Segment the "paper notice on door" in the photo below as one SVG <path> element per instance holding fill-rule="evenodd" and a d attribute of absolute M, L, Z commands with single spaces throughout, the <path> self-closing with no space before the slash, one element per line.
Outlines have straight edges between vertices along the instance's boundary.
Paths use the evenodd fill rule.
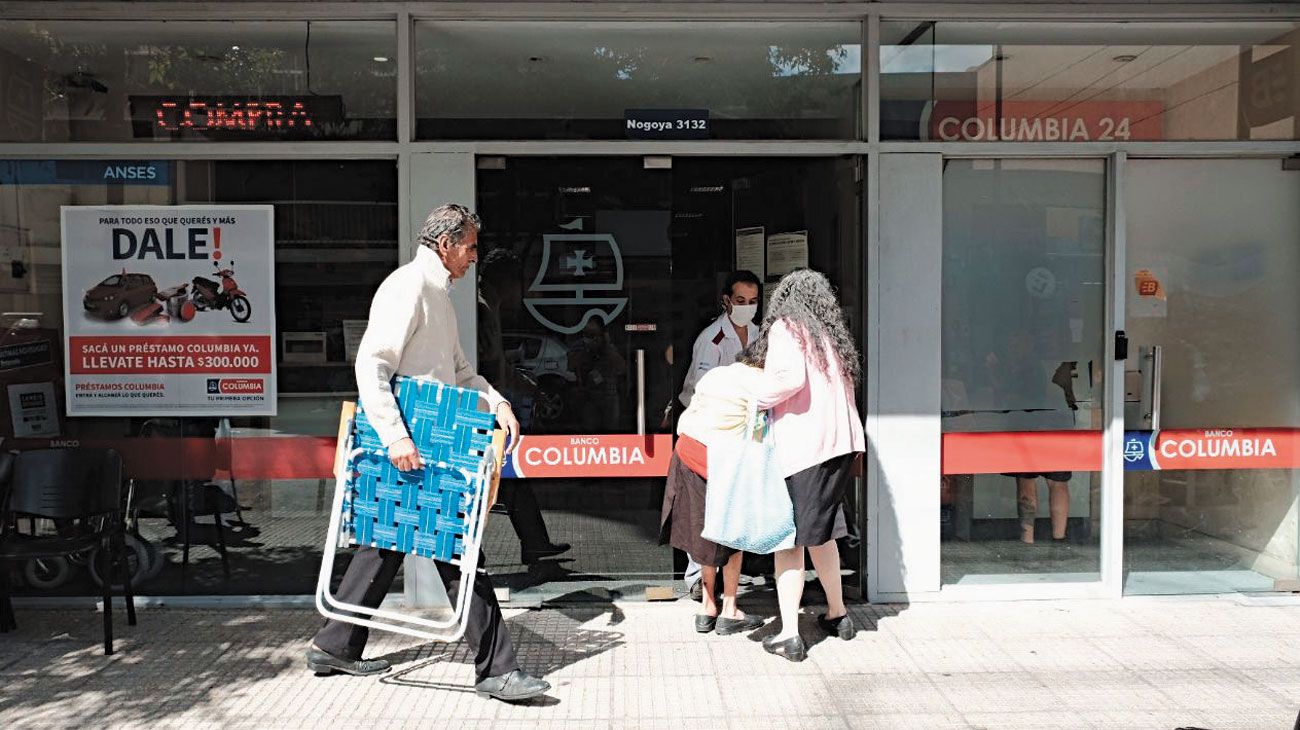
<path fill-rule="evenodd" d="M 1133 283 L 1132 296 L 1127 306 L 1128 316 L 1138 318 L 1164 318 L 1167 314 L 1167 293 L 1165 287 L 1166 276 L 1164 270 L 1155 267 L 1135 269 L 1132 278 Z"/>
<path fill-rule="evenodd" d="M 344 319 L 342 325 L 346 360 L 350 363 L 355 363 L 361 340 L 366 328 L 368 320 L 356 320 Z"/>
<path fill-rule="evenodd" d="M 59 436 L 60 432 L 57 405 L 53 383 L 49 382 L 8 385 L 8 395 L 12 425 L 15 439 Z"/>
<path fill-rule="evenodd" d="M 735 234 L 735 270 L 747 270 L 755 274 L 761 282 L 765 279 L 766 272 L 765 259 L 766 255 L 765 246 L 765 228 L 760 226 L 736 229 Z"/>
<path fill-rule="evenodd" d="M 808 267 L 808 235 L 806 230 L 794 232 L 774 234 L 767 239 L 767 273 L 773 276 L 782 276 L 796 269 Z"/>

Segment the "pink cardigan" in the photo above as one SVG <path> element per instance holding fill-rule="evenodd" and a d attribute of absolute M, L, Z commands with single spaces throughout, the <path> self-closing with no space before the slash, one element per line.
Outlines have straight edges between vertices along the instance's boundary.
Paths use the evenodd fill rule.
<path fill-rule="evenodd" d="M 805 344 L 807 337 L 801 337 L 782 319 L 771 327 L 764 373 L 751 387 L 751 396 L 757 399 L 759 408 L 771 408 L 773 412 L 773 436 L 777 455 L 783 467 L 784 475 L 789 476 L 837 456 L 866 450 L 863 423 L 856 406 L 853 384 L 844 373 L 829 343 L 823 342 L 828 362 L 827 373 L 820 372 Z"/>

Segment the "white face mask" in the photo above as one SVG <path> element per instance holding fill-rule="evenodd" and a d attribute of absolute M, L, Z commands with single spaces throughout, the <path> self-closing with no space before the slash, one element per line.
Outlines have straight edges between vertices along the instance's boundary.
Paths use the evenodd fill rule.
<path fill-rule="evenodd" d="M 733 305 L 729 314 L 730 320 L 737 326 L 746 326 L 752 324 L 753 319 L 757 312 L 758 308 L 758 304 L 751 304 L 749 305 Z"/>

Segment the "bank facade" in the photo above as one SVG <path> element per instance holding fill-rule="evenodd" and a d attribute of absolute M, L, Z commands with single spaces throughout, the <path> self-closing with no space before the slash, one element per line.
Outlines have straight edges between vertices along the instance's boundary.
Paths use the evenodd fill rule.
<path fill-rule="evenodd" d="M 436 202 L 471 204 L 483 218 L 482 257 L 497 249 L 506 277 L 455 287 L 464 349 L 487 361 L 522 415 L 527 436 L 511 468 L 514 491 L 488 529 L 489 567 L 520 601 L 598 591 L 630 597 L 673 582 L 683 560 L 658 543 L 658 503 L 692 342 L 719 312 L 718 286 L 732 268 L 751 268 L 770 286 L 785 271 L 808 265 L 830 276 L 865 357 L 859 397 L 870 448 L 847 507 L 858 538 L 842 546 L 855 589 L 874 602 L 1288 591 L 1300 578 L 1300 226 L 1300 11 L 1295 4 L 757 3 L 0 3 L 0 329 L 10 413 L 0 432 L 17 448 L 114 442 L 135 455 L 139 558 L 151 566 L 137 592 L 160 596 L 309 595 L 332 496 L 330 449 L 341 401 L 356 397 L 350 361 L 376 285 L 413 254 L 413 233 Z M 269 206 L 273 225 L 274 415 L 67 415 L 66 262 L 82 254 L 61 221 L 64 206 Z M 93 594 L 86 570 L 78 565 L 18 567 L 31 596 Z M 526 561 L 519 544 L 540 518 L 550 541 L 572 544 L 564 554 Z M 58 404 L 33 431 L 20 397 L 48 385 Z M 212 464 L 199 470 L 182 455 L 203 452 Z M 418 567 L 407 596 L 420 602 Z"/>

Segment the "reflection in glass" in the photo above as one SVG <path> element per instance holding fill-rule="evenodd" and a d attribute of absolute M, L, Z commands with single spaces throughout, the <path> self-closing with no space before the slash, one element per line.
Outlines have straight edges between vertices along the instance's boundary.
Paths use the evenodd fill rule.
<path fill-rule="evenodd" d="M 945 163 L 941 406 L 946 455 L 941 489 L 942 579 L 945 584 L 1029 580 L 1097 580 L 1100 474 L 1075 456 L 1100 440 L 1103 385 L 1100 379 L 1104 325 L 1104 165 L 1098 160 L 950 160 Z M 974 467 L 965 467 L 963 453 L 979 456 Z"/>
<path fill-rule="evenodd" d="M 704 110 L 713 139 L 848 139 L 857 137 L 861 85 L 860 24 L 854 23 L 720 23 L 419 22 L 415 27 L 417 137 L 428 139 L 622 139 L 628 136 L 626 110 Z M 662 138 L 680 138 L 677 128 L 665 132 Z"/>
<path fill-rule="evenodd" d="M 6 93 L 0 99 L 0 141 L 42 142 L 164 140 L 261 140 L 396 139 L 396 25 L 388 21 L 143 22 L 139 21 L 4 21 L 0 23 L 0 72 L 5 77 Z"/>
<path fill-rule="evenodd" d="M 1186 23 L 884 22 L 881 29 L 881 137 L 886 140 L 999 141 L 1029 142 L 1300 139 L 1300 118 L 1293 95 L 1276 91 L 1290 83 L 1300 26 L 1290 23 Z"/>

